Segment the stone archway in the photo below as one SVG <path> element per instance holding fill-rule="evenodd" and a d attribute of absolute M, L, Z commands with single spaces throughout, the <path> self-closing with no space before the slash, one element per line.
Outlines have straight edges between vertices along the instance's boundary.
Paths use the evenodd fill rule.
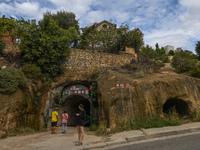
<path fill-rule="evenodd" d="M 163 113 L 166 113 L 167 114 L 174 108 L 179 115 L 181 117 L 190 115 L 189 114 L 189 108 L 188 103 L 181 99 L 177 98 L 171 98 L 173 99 L 168 99 L 164 105 L 163 106 Z"/>
<path fill-rule="evenodd" d="M 75 113 L 77 113 L 79 111 L 78 106 L 79 104 L 83 104 L 84 106 L 85 112 L 86 110 L 86 115 L 89 116 L 90 116 L 90 101 L 82 96 L 80 95 L 73 94 L 66 98 L 64 104 L 59 108 L 58 113 L 61 114 L 65 111 L 67 111 L 67 112 L 69 116 L 69 121 L 68 125 L 73 126 L 77 125 L 76 124 L 76 117 Z M 61 125 L 61 115 L 59 115 L 59 122 Z M 89 125 L 89 121 L 86 125 L 88 126 Z"/>
<path fill-rule="evenodd" d="M 89 91 L 87 87 L 83 85 L 68 85 L 64 87 L 61 94 L 64 99 L 65 97 L 65 101 L 61 107 L 59 108 L 58 113 L 61 114 L 66 110 L 69 116 L 69 121 L 68 125 L 75 126 L 76 124 L 76 117 L 75 113 L 79 112 L 78 106 L 79 104 L 83 104 L 86 111 L 86 122 L 89 122 L 85 125 L 90 125 L 88 118 L 90 117 L 90 106 L 89 95 Z M 61 124 L 61 115 L 59 115 L 59 120 L 58 124 Z"/>

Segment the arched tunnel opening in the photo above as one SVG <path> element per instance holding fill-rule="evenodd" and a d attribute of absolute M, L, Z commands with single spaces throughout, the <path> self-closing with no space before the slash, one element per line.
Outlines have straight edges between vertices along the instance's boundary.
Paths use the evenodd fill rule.
<path fill-rule="evenodd" d="M 175 98 L 171 98 L 173 99 L 168 99 L 166 102 L 163 106 L 163 113 L 168 114 L 173 111 L 174 108 L 177 114 L 178 112 L 179 117 L 188 116 L 189 114 L 189 108 L 188 103 L 181 99 Z"/>
<path fill-rule="evenodd" d="M 74 95 L 71 95 L 65 99 L 65 101 L 61 107 L 60 107 L 58 111 L 60 113 L 58 114 L 62 114 L 65 110 L 67 112 L 69 117 L 68 116 L 69 120 L 68 125 L 71 126 L 76 126 L 76 117 L 75 113 L 78 113 L 79 111 L 78 105 L 81 104 L 85 105 L 84 106 L 84 108 L 86 112 L 85 126 L 90 126 L 90 119 L 89 121 L 90 115 L 90 101 L 82 96 L 77 94 L 72 94 Z M 61 125 L 61 115 L 60 115 L 59 116 L 59 121 Z"/>

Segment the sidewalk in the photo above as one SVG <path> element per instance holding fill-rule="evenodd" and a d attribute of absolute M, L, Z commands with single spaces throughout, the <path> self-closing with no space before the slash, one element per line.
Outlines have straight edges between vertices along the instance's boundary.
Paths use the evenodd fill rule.
<path fill-rule="evenodd" d="M 200 130 L 200 122 L 193 122 L 195 123 L 182 124 L 184 125 L 177 126 L 173 126 L 158 128 L 154 128 L 138 130 L 127 131 L 118 133 L 115 134 L 110 137 L 110 141 L 97 144 L 95 144 L 83 145 L 83 148 L 81 149 L 88 149 L 101 148 L 105 148 L 114 145 L 118 145 L 130 142 L 140 141 L 143 140 L 156 138 L 160 137 L 164 137 L 168 136 L 177 135 L 188 133 L 192 133 L 199 132 Z"/>
<path fill-rule="evenodd" d="M 67 127 L 67 134 L 62 134 L 62 128 L 60 127 L 56 129 L 57 134 L 51 134 L 51 131 L 32 134 L 23 136 L 19 136 L 9 137 L 5 139 L 0 139 L 0 150 L 56 150 L 54 149 L 63 150 L 79 150 L 100 149 L 104 150 L 114 146 L 115 147 L 119 147 L 123 145 L 130 144 L 133 142 L 162 137 L 165 137 L 174 135 L 178 135 L 186 133 L 191 133 L 200 132 L 200 122 L 193 122 L 195 123 L 190 123 L 178 126 L 171 126 L 159 128 L 154 128 L 138 130 L 134 130 L 117 133 L 112 135 L 108 137 L 101 136 L 97 136 L 92 132 L 88 131 L 88 128 L 85 128 L 85 134 L 84 141 L 82 146 L 75 146 L 78 136 L 76 129 L 76 127 Z"/>

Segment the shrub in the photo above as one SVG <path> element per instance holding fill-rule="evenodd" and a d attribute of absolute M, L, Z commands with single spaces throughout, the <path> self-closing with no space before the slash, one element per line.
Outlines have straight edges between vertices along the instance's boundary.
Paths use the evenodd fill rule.
<path fill-rule="evenodd" d="M 140 56 L 139 58 L 138 56 L 138 62 L 131 61 L 131 63 L 123 65 L 122 67 L 121 65 L 121 69 L 125 69 L 132 73 L 135 79 L 136 78 L 140 78 L 145 76 L 145 74 L 149 74 L 159 72 L 159 68 L 160 69 L 158 65 L 159 64 L 157 64 L 153 61 Z"/>
<path fill-rule="evenodd" d="M 102 135 L 107 133 L 107 122 L 105 121 L 100 121 L 97 131 L 98 136 L 99 135 Z"/>
<path fill-rule="evenodd" d="M 171 56 L 172 56 L 176 53 L 172 50 L 170 50 L 168 54 Z"/>
<path fill-rule="evenodd" d="M 0 38 L 0 55 L 2 54 L 4 47 L 5 49 L 6 44 L 4 43 L 3 42 Z M 1 35 L 0 37 L 1 39 Z"/>
<path fill-rule="evenodd" d="M 0 71 L 0 93 L 5 94 L 11 94 L 17 91 L 18 88 L 23 88 L 27 87 L 28 82 L 27 81 L 27 80 L 24 75 L 23 72 L 17 69 L 10 67 L 6 67 L 5 69 L 1 70 Z"/>
<path fill-rule="evenodd" d="M 187 51 L 182 51 L 178 52 L 173 56 L 171 66 L 175 68 L 176 69 L 178 73 L 187 72 L 191 70 L 196 67 L 198 60 L 196 54 L 195 56 L 192 52 L 185 50 Z"/>
<path fill-rule="evenodd" d="M 42 76 L 41 70 L 40 67 L 39 67 L 35 65 L 30 64 L 26 64 L 24 65 L 23 65 L 22 69 L 25 74 L 27 78 L 32 79 L 40 79 Z"/>
<path fill-rule="evenodd" d="M 57 93 L 55 96 L 53 106 L 58 107 L 60 107 L 63 103 L 65 99 L 63 98 L 62 98 L 61 94 Z"/>
<path fill-rule="evenodd" d="M 93 69 L 92 73 L 91 78 L 94 79 L 98 77 L 100 72 L 98 68 L 94 68 L 96 69 Z"/>
<path fill-rule="evenodd" d="M 159 61 L 157 60 L 164 62 L 162 63 L 166 63 L 170 62 L 169 59 L 168 55 L 164 54 L 158 56 L 154 59 L 156 60 Z"/>
<path fill-rule="evenodd" d="M 91 128 L 92 131 L 96 131 L 98 129 L 97 125 L 93 124 Z"/>
<path fill-rule="evenodd" d="M 27 64 L 23 65 L 22 69 L 27 78 L 32 79 L 39 79 L 43 76 L 42 75 L 40 67 L 39 67 L 35 65 L 30 64 Z"/>
<path fill-rule="evenodd" d="M 159 67 L 164 67 L 164 63 L 161 61 L 159 60 L 155 62 Z"/>
<path fill-rule="evenodd" d="M 3 51 L 2 52 L 3 57 L 8 61 L 11 62 L 19 62 L 21 55 L 21 53 L 18 47 L 18 44 L 7 44 Z"/>
<path fill-rule="evenodd" d="M 199 67 L 195 67 L 191 72 L 191 75 L 194 77 L 200 78 L 200 68 Z"/>

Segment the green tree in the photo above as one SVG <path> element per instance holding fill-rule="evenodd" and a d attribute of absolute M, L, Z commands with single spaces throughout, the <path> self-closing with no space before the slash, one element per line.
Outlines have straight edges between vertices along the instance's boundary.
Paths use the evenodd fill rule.
<path fill-rule="evenodd" d="M 159 48 L 159 44 L 157 42 L 155 45 L 156 49 L 155 47 L 155 60 L 159 60 L 163 62 L 164 63 L 170 62 L 169 61 L 168 55 L 166 55 L 164 47 Z"/>
<path fill-rule="evenodd" d="M 93 24 L 88 26 L 87 26 L 81 36 L 81 41 L 79 45 L 79 48 L 84 49 L 89 48 L 91 45 L 93 52 L 95 49 L 95 47 L 100 40 L 99 37 L 98 31 L 96 29 L 95 31 L 96 23 Z"/>
<path fill-rule="evenodd" d="M 119 36 L 118 36 L 116 28 L 114 24 L 113 25 L 111 24 L 105 28 L 104 28 L 99 31 L 96 29 L 97 23 L 95 23 L 91 25 L 86 27 L 81 36 L 81 39 L 80 48 L 87 48 L 92 47 L 93 52 L 98 44 L 102 51 L 110 53 L 116 53 L 114 52 L 113 52 L 113 48 L 115 45 L 117 41 Z"/>
<path fill-rule="evenodd" d="M 165 51 L 164 47 L 159 48 L 159 44 L 157 42 L 155 45 L 156 49 L 155 50 L 158 57 L 163 55 L 164 53 L 165 55 Z"/>
<path fill-rule="evenodd" d="M 85 47 L 84 48 L 89 45 L 95 45 L 99 44 L 104 52 L 113 53 L 119 53 L 120 50 L 122 46 L 127 46 L 135 48 L 136 52 L 138 53 L 140 49 L 144 42 L 143 41 L 143 34 L 138 27 L 134 29 L 129 31 L 129 26 L 127 23 L 123 23 L 120 27 L 121 28 L 116 28 L 115 23 L 113 23 L 105 28 L 99 31 L 96 30 L 96 27 L 97 23 L 95 23 L 92 25 L 87 27 L 81 36 L 81 41 L 80 46 L 81 48 Z"/>
<path fill-rule="evenodd" d="M 148 46 L 143 46 L 141 49 L 140 54 L 145 57 L 149 59 L 151 59 L 155 58 L 155 51 L 151 46 L 147 45 Z"/>
<path fill-rule="evenodd" d="M 144 35 L 139 28 L 135 28 L 132 30 L 126 32 L 128 33 L 122 34 L 121 40 L 122 39 L 121 43 L 122 45 L 131 47 L 135 48 L 136 53 L 139 53 L 140 48 L 142 47 L 144 43 L 143 39 Z"/>
<path fill-rule="evenodd" d="M 172 56 L 175 54 L 173 50 L 170 50 L 168 54 Z"/>
<path fill-rule="evenodd" d="M 98 36 L 100 41 L 101 44 L 102 42 L 102 47 L 103 51 L 110 53 L 118 53 L 118 52 L 115 47 L 116 47 L 117 44 L 119 40 L 121 35 L 122 35 L 122 30 L 124 29 L 116 29 L 115 23 L 112 24 L 114 25 L 107 26 L 109 27 L 103 29 L 98 32 Z"/>
<path fill-rule="evenodd" d="M 186 51 L 181 51 L 176 53 L 172 59 L 172 64 L 171 62 L 172 68 L 173 66 L 176 70 L 177 68 L 177 71 L 181 73 L 182 72 L 186 72 L 194 68 L 195 68 L 195 65 L 196 67 L 198 61 L 197 56 L 192 53 L 191 51 L 185 50 Z"/>
<path fill-rule="evenodd" d="M 8 36 L 8 34 L 14 43 L 17 38 L 21 38 L 20 37 L 27 29 L 30 24 L 30 21 L 26 21 L 22 18 L 19 19 L 19 20 L 12 18 L 14 17 L 6 18 L 4 17 L 6 16 L 2 16 L 2 18 L 0 20 L 0 37 Z"/>
<path fill-rule="evenodd" d="M 199 60 L 200 60 L 200 41 L 198 41 L 196 45 L 195 50 Z"/>
<path fill-rule="evenodd" d="M 43 74 L 44 74 L 48 77 L 54 77 L 61 73 L 65 67 L 61 66 L 65 63 L 67 57 L 70 52 L 70 49 L 68 45 L 71 41 L 73 41 L 75 36 L 77 35 L 77 30 L 73 27 L 72 27 L 67 30 L 60 28 L 54 20 L 50 19 L 50 17 L 45 17 L 43 21 L 39 23 L 39 25 L 34 24 L 30 24 L 26 31 L 24 33 L 22 37 L 21 35 L 21 42 L 19 46 L 21 51 L 22 59 L 23 62 L 31 64 L 35 64 L 40 67 Z"/>
<path fill-rule="evenodd" d="M 1 38 L 5 36 L 10 36 L 10 39 L 11 37 L 13 42 L 16 37 L 16 31 L 13 29 L 15 29 L 17 25 L 16 23 L 16 19 L 15 19 L 12 17 L 8 18 L 10 19 L 4 17 L 6 16 L 4 14 L 0 20 L 0 36 Z"/>
<path fill-rule="evenodd" d="M 74 41 L 72 41 L 74 45 L 74 47 L 77 47 L 78 42 L 79 38 L 80 31 L 78 19 L 77 21 L 76 16 L 73 12 L 69 12 L 64 10 L 60 10 L 59 12 L 58 10 L 56 14 L 51 13 L 51 11 L 47 11 L 47 12 L 43 14 L 43 19 L 38 22 L 42 23 L 47 17 L 49 17 L 55 21 L 58 25 L 60 27 L 66 30 L 70 29 L 70 27 L 74 27 L 78 34 L 77 34 L 75 38 L 74 36 Z"/>
<path fill-rule="evenodd" d="M 160 47 L 162 48 L 159 50 L 159 55 L 161 55 L 165 54 L 165 50 L 164 47 Z"/>
<path fill-rule="evenodd" d="M 156 49 L 155 50 L 158 55 L 160 51 L 159 45 L 157 42 L 155 45 Z"/>
<path fill-rule="evenodd" d="M 5 48 L 6 45 L 2 40 L 0 35 L 0 54 L 1 56 L 4 48 Z"/>

